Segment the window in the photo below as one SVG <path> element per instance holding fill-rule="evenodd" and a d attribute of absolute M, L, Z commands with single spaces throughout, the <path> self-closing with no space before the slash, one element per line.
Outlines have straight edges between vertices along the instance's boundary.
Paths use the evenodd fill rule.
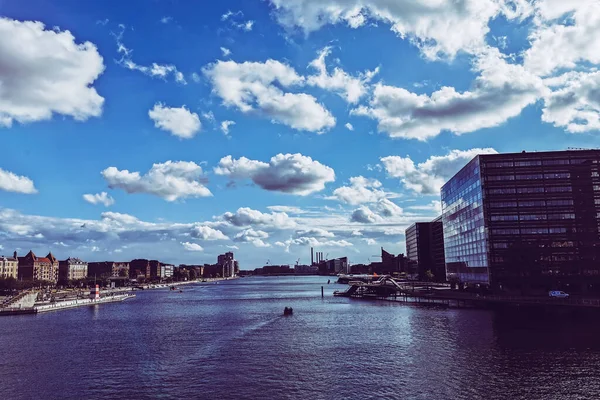
<path fill-rule="evenodd" d="M 547 234 L 548 232 L 548 228 L 538 227 L 536 228 L 525 228 L 521 229 L 521 233 L 524 234 Z"/>
<path fill-rule="evenodd" d="M 552 159 L 550 160 L 543 160 L 543 165 L 567 165 L 569 164 L 569 160 L 561 159 Z"/>
<path fill-rule="evenodd" d="M 496 176 L 488 176 L 487 179 L 489 181 L 511 181 L 515 179 L 514 175 L 498 175 Z"/>
<path fill-rule="evenodd" d="M 522 221 L 531 221 L 546 220 L 547 217 L 546 214 L 521 214 L 518 218 Z"/>
<path fill-rule="evenodd" d="M 541 174 L 519 174 L 515 177 L 519 180 L 532 180 L 543 179 L 543 175 Z"/>
<path fill-rule="evenodd" d="M 515 161 L 514 165 L 517 166 L 534 166 L 541 165 L 541 161 L 539 160 L 532 160 L 528 161 Z"/>
<path fill-rule="evenodd" d="M 548 219 L 556 220 L 575 219 L 575 214 L 571 213 L 564 213 L 560 214 L 550 214 L 548 215 Z"/>
<path fill-rule="evenodd" d="M 512 167 L 513 167 L 513 162 L 511 161 L 506 161 L 504 162 L 490 162 L 485 164 L 486 167 L 493 168 Z"/>
<path fill-rule="evenodd" d="M 518 203 L 520 207 L 542 207 L 546 205 L 545 201 L 543 200 L 535 200 L 533 201 L 519 201 L 519 203 Z"/>
<path fill-rule="evenodd" d="M 524 187 L 522 188 L 517 188 L 517 193 L 542 193 L 544 192 L 544 188 L 542 187 Z"/>
<path fill-rule="evenodd" d="M 516 193 L 516 189 L 514 188 L 499 188 L 495 189 L 489 189 L 488 192 L 490 194 L 512 194 Z"/>
<path fill-rule="evenodd" d="M 546 202 L 548 206 L 566 206 L 573 205 L 573 200 L 569 199 L 563 199 L 561 200 L 547 200 L 547 202 Z"/>
<path fill-rule="evenodd" d="M 572 190 L 573 189 L 569 186 L 556 186 L 554 187 L 548 187 L 545 189 L 547 193 L 548 192 L 571 192 Z M 600 185 L 598 188 L 599 188 L 600 191 Z"/>
<path fill-rule="evenodd" d="M 517 215 L 492 215 L 491 217 L 491 221 L 516 221 L 519 219 Z"/>
<path fill-rule="evenodd" d="M 562 173 L 548 173 L 544 174 L 544 177 L 547 179 L 555 179 L 570 178 L 570 173 L 566 172 Z"/>
<path fill-rule="evenodd" d="M 511 207 L 515 207 L 517 206 L 517 202 L 513 201 L 508 201 L 510 202 L 494 202 L 490 203 L 490 207 L 493 208 L 500 208 Z"/>
<path fill-rule="evenodd" d="M 503 235 L 519 235 L 519 229 L 492 229 L 492 233 L 494 234 Z"/>

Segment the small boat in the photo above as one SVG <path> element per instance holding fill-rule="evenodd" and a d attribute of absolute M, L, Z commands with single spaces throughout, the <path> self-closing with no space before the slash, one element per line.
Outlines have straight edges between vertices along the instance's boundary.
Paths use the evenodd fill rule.
<path fill-rule="evenodd" d="M 284 310 L 283 314 L 284 316 L 288 316 L 293 315 L 293 309 L 290 307 L 285 307 Z"/>

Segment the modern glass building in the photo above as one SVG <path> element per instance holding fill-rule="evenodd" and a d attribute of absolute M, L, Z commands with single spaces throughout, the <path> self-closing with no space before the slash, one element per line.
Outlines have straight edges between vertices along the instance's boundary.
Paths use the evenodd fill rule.
<path fill-rule="evenodd" d="M 561 288 L 572 291 L 585 290 L 600 291 L 600 238 L 599 233 L 600 211 L 600 150 L 572 150 L 566 151 L 481 155 L 471 161 L 443 186 L 441 193 L 447 280 L 466 284 L 479 283 L 499 288 L 548 290 Z"/>
<path fill-rule="evenodd" d="M 433 275 L 433 281 L 445 281 L 446 279 L 442 222 L 441 216 L 430 222 L 417 222 L 405 230 L 406 246 L 407 270 L 410 275 L 418 277 L 421 280 L 429 280 L 428 271 Z"/>

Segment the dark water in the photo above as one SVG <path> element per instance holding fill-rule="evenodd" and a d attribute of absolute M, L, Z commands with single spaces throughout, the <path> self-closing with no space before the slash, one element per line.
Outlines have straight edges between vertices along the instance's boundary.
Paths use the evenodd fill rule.
<path fill-rule="evenodd" d="M 0 318 L 0 399 L 178 399 L 182 398 L 215 399 L 562 399 L 600 399 L 600 328 L 594 318 L 568 315 L 536 317 L 530 315 L 484 311 L 429 309 L 383 302 L 374 302 L 333 298 L 330 293 L 341 286 L 326 284 L 326 278 L 313 277 L 293 278 L 247 278 L 203 286 L 186 286 L 183 293 L 160 290 L 138 292 L 137 298 L 125 302 L 37 315 Z M 292 317 L 282 317 L 284 306 L 292 306 L 295 312 Z M 320 299 L 320 286 L 327 288 L 325 300 Z"/>

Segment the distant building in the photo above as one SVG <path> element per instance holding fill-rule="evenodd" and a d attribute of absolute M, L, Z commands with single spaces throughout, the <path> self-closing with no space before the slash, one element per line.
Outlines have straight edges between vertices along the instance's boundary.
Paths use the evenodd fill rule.
<path fill-rule="evenodd" d="M 236 272 L 236 268 L 235 266 L 236 262 L 233 252 L 228 252 L 218 256 L 217 263 L 221 268 L 221 277 L 234 277 Z"/>
<path fill-rule="evenodd" d="M 151 270 L 150 261 L 146 259 L 135 259 L 130 262 L 130 278 L 136 278 L 142 276 L 148 279 L 151 275 Z"/>
<path fill-rule="evenodd" d="M 78 258 L 69 257 L 69 258 L 63 261 L 59 261 L 59 280 L 63 281 L 70 280 L 74 280 L 83 279 L 87 277 L 88 269 L 88 263 L 83 261 Z"/>
<path fill-rule="evenodd" d="M 445 281 L 446 278 L 442 221 L 441 216 L 430 222 L 417 222 L 406 229 L 405 234 L 406 246 L 407 268 L 408 273 L 421 280 L 429 280 L 429 273 L 433 274 L 433 280 L 438 281 Z"/>
<path fill-rule="evenodd" d="M 88 262 L 88 276 L 100 278 L 101 277 L 105 278 L 112 277 L 128 277 L 130 273 L 130 266 L 128 262 L 102 261 L 104 262 Z"/>
<path fill-rule="evenodd" d="M 173 276 L 174 271 L 174 267 L 173 265 L 161 264 L 160 267 L 160 272 L 159 277 L 162 279 L 172 278 Z"/>
<path fill-rule="evenodd" d="M 314 275 L 318 274 L 319 270 L 318 266 L 316 265 L 296 265 L 294 268 L 294 272 L 295 274 L 304 275 Z"/>
<path fill-rule="evenodd" d="M 460 284 L 480 284 L 500 289 L 528 290 L 558 290 L 577 291 L 600 290 L 600 150 L 561 151 L 479 155 L 474 158 L 443 186 L 441 192 L 447 280 Z"/>
<path fill-rule="evenodd" d="M 318 266 L 320 275 L 335 275 L 341 273 L 348 273 L 348 261 L 347 257 L 338 258 L 329 260 L 323 260 L 319 262 Z M 318 259 L 320 260 L 320 255 Z"/>
<path fill-rule="evenodd" d="M 382 246 L 381 251 L 381 261 L 380 265 L 376 265 L 377 263 L 372 263 L 372 267 L 370 272 L 375 272 L 379 274 L 387 274 L 391 275 L 403 272 L 406 272 L 406 265 L 404 254 L 401 253 L 395 256 L 393 254 L 385 251 Z"/>
<path fill-rule="evenodd" d="M 31 250 L 25 257 L 18 257 L 18 276 L 20 280 L 41 280 L 50 282 L 55 284 L 58 280 L 58 268 L 59 270 L 58 260 L 53 256 L 51 252 L 45 257 L 37 257 Z"/>
<path fill-rule="evenodd" d="M 0 278 L 11 278 L 18 279 L 18 260 L 16 256 L 16 251 L 13 257 L 0 256 Z"/>

